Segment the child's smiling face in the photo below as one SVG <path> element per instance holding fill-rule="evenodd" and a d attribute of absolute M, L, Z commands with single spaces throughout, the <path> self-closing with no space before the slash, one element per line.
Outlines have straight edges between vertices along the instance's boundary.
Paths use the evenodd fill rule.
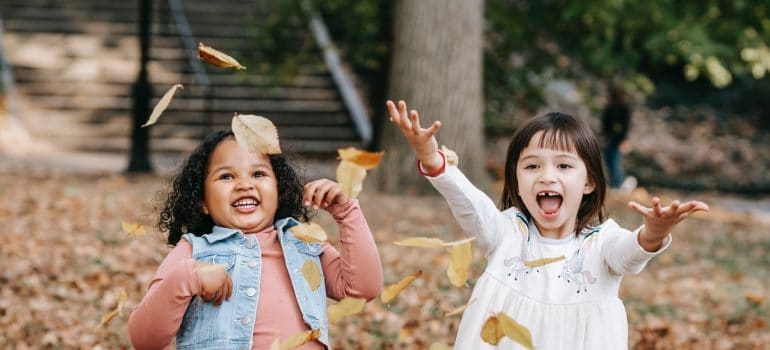
<path fill-rule="evenodd" d="M 562 238 L 574 232 L 579 207 L 584 195 L 592 192 L 595 188 L 589 181 L 585 163 L 574 150 L 558 150 L 556 146 L 541 142 L 545 132 L 541 131 L 533 136 L 526 148 L 522 150 L 516 165 L 516 174 L 518 186 L 518 193 L 542 235 L 551 238 Z"/>
<path fill-rule="evenodd" d="M 212 154 L 210 159 L 204 184 L 204 202 L 202 208 L 205 214 L 210 215 L 215 224 L 222 227 L 237 229 L 245 233 L 258 232 L 272 226 L 278 203 L 277 180 L 268 156 L 261 154 L 253 154 L 238 145 L 234 139 L 228 138 L 219 143 Z"/>

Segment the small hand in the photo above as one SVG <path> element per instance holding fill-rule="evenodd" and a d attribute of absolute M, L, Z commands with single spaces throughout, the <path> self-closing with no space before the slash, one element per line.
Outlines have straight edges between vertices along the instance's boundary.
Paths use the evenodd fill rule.
<path fill-rule="evenodd" d="M 320 179 L 307 183 L 304 187 L 303 204 L 306 206 L 311 206 L 315 209 L 325 209 L 332 205 L 337 204 L 345 203 L 349 200 L 342 190 L 340 186 L 337 182 L 327 179 Z"/>
<path fill-rule="evenodd" d="M 438 149 L 438 144 L 435 135 L 441 127 L 440 121 L 435 121 L 429 128 L 425 129 L 420 126 L 419 115 L 416 110 L 411 110 L 407 117 L 407 107 L 405 102 L 401 101 L 398 102 L 398 109 L 392 101 L 388 100 L 386 104 L 390 117 L 390 121 L 398 126 L 412 147 L 418 160 L 422 163 L 425 170 L 431 173 L 440 168 L 443 164 L 443 158 L 437 153 Z"/>
<path fill-rule="evenodd" d="M 232 280 L 223 265 L 215 264 L 199 261 L 197 261 L 194 268 L 201 286 L 199 295 L 205 302 L 212 302 L 218 306 L 224 301 L 229 299 L 231 295 L 233 287 Z"/>
<path fill-rule="evenodd" d="M 671 205 L 662 207 L 658 196 L 652 199 L 653 204 L 652 208 L 645 207 L 634 201 L 629 202 L 628 206 L 636 211 L 643 217 L 645 228 L 640 234 L 639 240 L 643 245 L 647 244 L 651 247 L 659 247 L 663 240 L 670 232 L 676 224 L 683 220 L 696 211 L 708 211 L 709 207 L 706 203 L 699 201 L 690 201 L 683 203 L 677 200 L 672 201 Z M 648 249 L 648 251 L 653 251 L 658 249 Z"/>

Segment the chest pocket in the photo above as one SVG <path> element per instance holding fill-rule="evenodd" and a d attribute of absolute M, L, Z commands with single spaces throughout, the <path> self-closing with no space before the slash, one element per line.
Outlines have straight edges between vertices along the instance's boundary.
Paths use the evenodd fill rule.
<path fill-rule="evenodd" d="M 297 251 L 302 254 L 313 257 L 317 257 L 321 255 L 323 251 L 321 244 L 317 243 L 307 243 L 300 241 L 295 241 L 294 245 Z"/>
<path fill-rule="evenodd" d="M 235 264 L 235 254 L 228 252 L 210 252 L 195 258 L 197 259 L 195 260 L 209 263 L 221 265 L 225 266 L 227 271 L 232 271 Z"/>

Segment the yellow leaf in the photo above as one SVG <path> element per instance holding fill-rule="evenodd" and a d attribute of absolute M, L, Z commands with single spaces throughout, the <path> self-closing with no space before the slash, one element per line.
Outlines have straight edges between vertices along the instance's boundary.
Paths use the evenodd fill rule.
<path fill-rule="evenodd" d="M 447 275 L 451 283 L 456 287 L 461 287 L 465 286 L 468 275 L 468 271 L 472 257 L 471 242 L 469 241 L 464 243 L 452 246 L 449 265 L 447 271 Z"/>
<path fill-rule="evenodd" d="M 351 147 L 339 149 L 338 150 L 339 159 L 351 162 L 367 170 L 370 170 L 376 168 L 384 157 L 384 151 L 378 152 L 371 152 L 365 151 Z"/>
<path fill-rule="evenodd" d="M 104 326 L 117 316 L 120 315 L 121 317 L 123 316 L 122 311 L 123 306 L 127 299 L 127 295 L 124 289 L 121 289 L 119 295 L 118 304 L 115 309 L 109 312 L 102 317 L 100 324 L 96 327 Z"/>
<path fill-rule="evenodd" d="M 429 350 L 451 350 L 451 348 L 445 344 L 443 343 L 435 342 L 430 345 Z"/>
<path fill-rule="evenodd" d="M 147 232 L 146 228 L 142 225 L 138 223 L 134 223 L 123 221 L 121 223 L 123 231 L 130 236 L 144 236 L 148 233 Z"/>
<path fill-rule="evenodd" d="M 444 145 L 443 144 L 441 148 L 446 157 L 446 161 L 448 165 L 453 166 L 458 166 L 459 162 L 459 158 L 457 154 L 453 151 L 449 149 Z"/>
<path fill-rule="evenodd" d="M 320 336 L 320 330 L 316 329 L 317 330 L 311 330 L 300 333 L 289 338 L 284 342 L 280 346 L 280 350 L 290 350 L 295 349 L 309 342 L 317 340 Z"/>
<path fill-rule="evenodd" d="M 535 267 L 542 266 L 555 262 L 560 261 L 565 259 L 565 255 L 560 255 L 562 256 L 547 258 L 543 258 L 534 260 L 526 261 L 525 260 L 525 265 L 528 267 Z"/>
<path fill-rule="evenodd" d="M 404 278 L 400 281 L 385 288 L 381 294 L 381 301 L 387 304 L 392 300 L 404 289 L 415 280 L 422 275 L 422 271 L 420 270 Z"/>
<path fill-rule="evenodd" d="M 489 317 L 482 327 L 481 336 L 484 341 L 492 345 L 497 345 L 504 335 L 528 349 L 532 349 L 533 347 L 530 331 L 525 327 L 510 318 L 510 317 L 503 313 L 498 313 Z"/>
<path fill-rule="evenodd" d="M 271 345 L 270 350 L 280 350 L 280 341 L 278 337 L 276 337 Z"/>
<path fill-rule="evenodd" d="M 355 164 L 349 161 L 343 160 L 338 166 L 336 171 L 337 181 L 341 187 L 344 194 L 350 199 L 356 198 L 361 191 L 364 178 L 366 177 L 366 169 Z"/>
<path fill-rule="evenodd" d="M 315 291 L 320 287 L 321 283 L 322 276 L 317 264 L 310 260 L 307 260 L 303 265 L 302 269 L 301 269 L 303 276 L 312 290 Z"/>
<path fill-rule="evenodd" d="M 235 115 L 232 120 L 231 128 L 239 145 L 247 149 L 252 153 L 271 154 L 280 154 L 281 152 L 277 130 L 274 124 L 269 120 L 261 116 L 251 115 Z"/>
<path fill-rule="evenodd" d="M 155 124 L 163 112 L 167 108 L 171 101 L 175 93 L 179 89 L 183 89 L 183 86 L 180 84 L 175 84 L 166 92 L 156 105 L 153 110 L 147 122 L 140 127 L 146 127 Z"/>
<path fill-rule="evenodd" d="M 464 239 L 450 242 L 443 243 L 444 246 L 453 246 L 470 242 L 477 239 L 477 237 L 472 237 Z"/>
<path fill-rule="evenodd" d="M 246 69 L 246 67 L 242 66 L 239 62 L 230 56 L 220 51 L 216 50 L 201 43 L 199 43 L 198 50 L 198 57 L 208 63 L 218 67 L 227 68 L 233 67 L 237 69 Z"/>
<path fill-rule="evenodd" d="M 521 345 L 526 348 L 531 349 L 533 348 L 532 338 L 529 330 L 525 327 L 509 317 L 509 316 L 499 312 L 498 317 L 499 326 L 504 334 L 509 338 L 513 340 Z"/>
<path fill-rule="evenodd" d="M 504 335 L 500 326 L 499 328 L 499 321 L 497 315 L 491 315 L 485 322 L 482 327 L 481 334 L 482 340 L 492 345 L 497 345 Z"/>
<path fill-rule="evenodd" d="M 316 242 L 320 243 L 325 241 L 328 239 L 327 234 L 323 228 L 319 225 L 315 223 L 301 223 L 289 229 L 290 232 L 297 238 L 307 243 Z"/>
<path fill-rule="evenodd" d="M 465 309 L 474 302 L 475 302 L 475 298 L 474 298 L 464 305 L 461 306 L 450 311 L 445 314 L 445 317 L 449 317 L 457 315 L 463 313 Z"/>
<path fill-rule="evenodd" d="M 418 237 L 413 237 L 401 241 L 397 241 L 393 243 L 400 246 L 416 247 L 425 248 L 437 248 L 442 247 L 445 243 L 441 240 L 436 238 Z"/>
<path fill-rule="evenodd" d="M 366 304 L 366 299 L 360 298 L 346 297 L 334 305 L 330 305 L 327 309 L 327 315 L 329 323 L 335 323 L 342 318 L 347 316 L 351 316 L 360 313 L 364 308 Z"/>

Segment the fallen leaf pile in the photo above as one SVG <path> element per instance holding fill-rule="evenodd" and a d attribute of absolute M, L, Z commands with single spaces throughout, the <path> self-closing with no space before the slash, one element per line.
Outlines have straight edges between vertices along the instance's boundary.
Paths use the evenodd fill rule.
<path fill-rule="evenodd" d="M 170 248 L 154 226 L 157 216 L 156 194 L 167 185 L 163 176 L 74 175 L 19 168 L 1 168 L 0 179 L 0 281 L 0 347 L 14 349 L 60 348 L 65 349 L 130 349 L 126 323 L 131 311 L 144 295 L 149 282 Z M 770 347 L 769 303 L 770 289 L 770 221 L 752 215 L 730 212 L 713 199 L 711 212 L 685 221 L 674 231 L 674 241 L 667 251 L 652 260 L 641 274 L 624 278 L 620 293 L 629 314 L 629 343 L 633 349 L 758 349 Z M 377 299 L 362 305 L 361 301 L 329 302 L 329 309 L 336 322 L 330 323 L 330 338 L 334 349 L 451 349 L 464 306 L 482 301 L 469 301 L 471 290 L 485 267 L 482 251 L 473 247 L 466 287 L 456 288 L 446 275 L 453 245 L 442 245 L 432 249 L 392 244 L 421 236 L 434 238 L 444 243 L 465 240 L 443 199 L 436 197 L 395 196 L 363 191 L 358 198 L 375 238 L 382 261 L 387 287 L 422 269 L 422 273 L 386 304 Z M 624 205 L 629 198 L 611 197 L 608 206 L 614 219 L 628 228 L 640 224 L 638 217 Z M 339 247 L 335 221 L 327 215 L 319 215 L 313 220 L 330 234 L 327 241 Z M 313 337 L 310 333 L 298 336 L 298 343 Z M 139 224 L 148 232 L 144 235 L 135 235 Z M 121 289 L 128 296 L 121 305 Z M 679 194 L 655 192 L 665 197 Z M 344 310 L 332 311 L 337 304 Z M 642 191 L 633 195 L 645 198 Z"/>

